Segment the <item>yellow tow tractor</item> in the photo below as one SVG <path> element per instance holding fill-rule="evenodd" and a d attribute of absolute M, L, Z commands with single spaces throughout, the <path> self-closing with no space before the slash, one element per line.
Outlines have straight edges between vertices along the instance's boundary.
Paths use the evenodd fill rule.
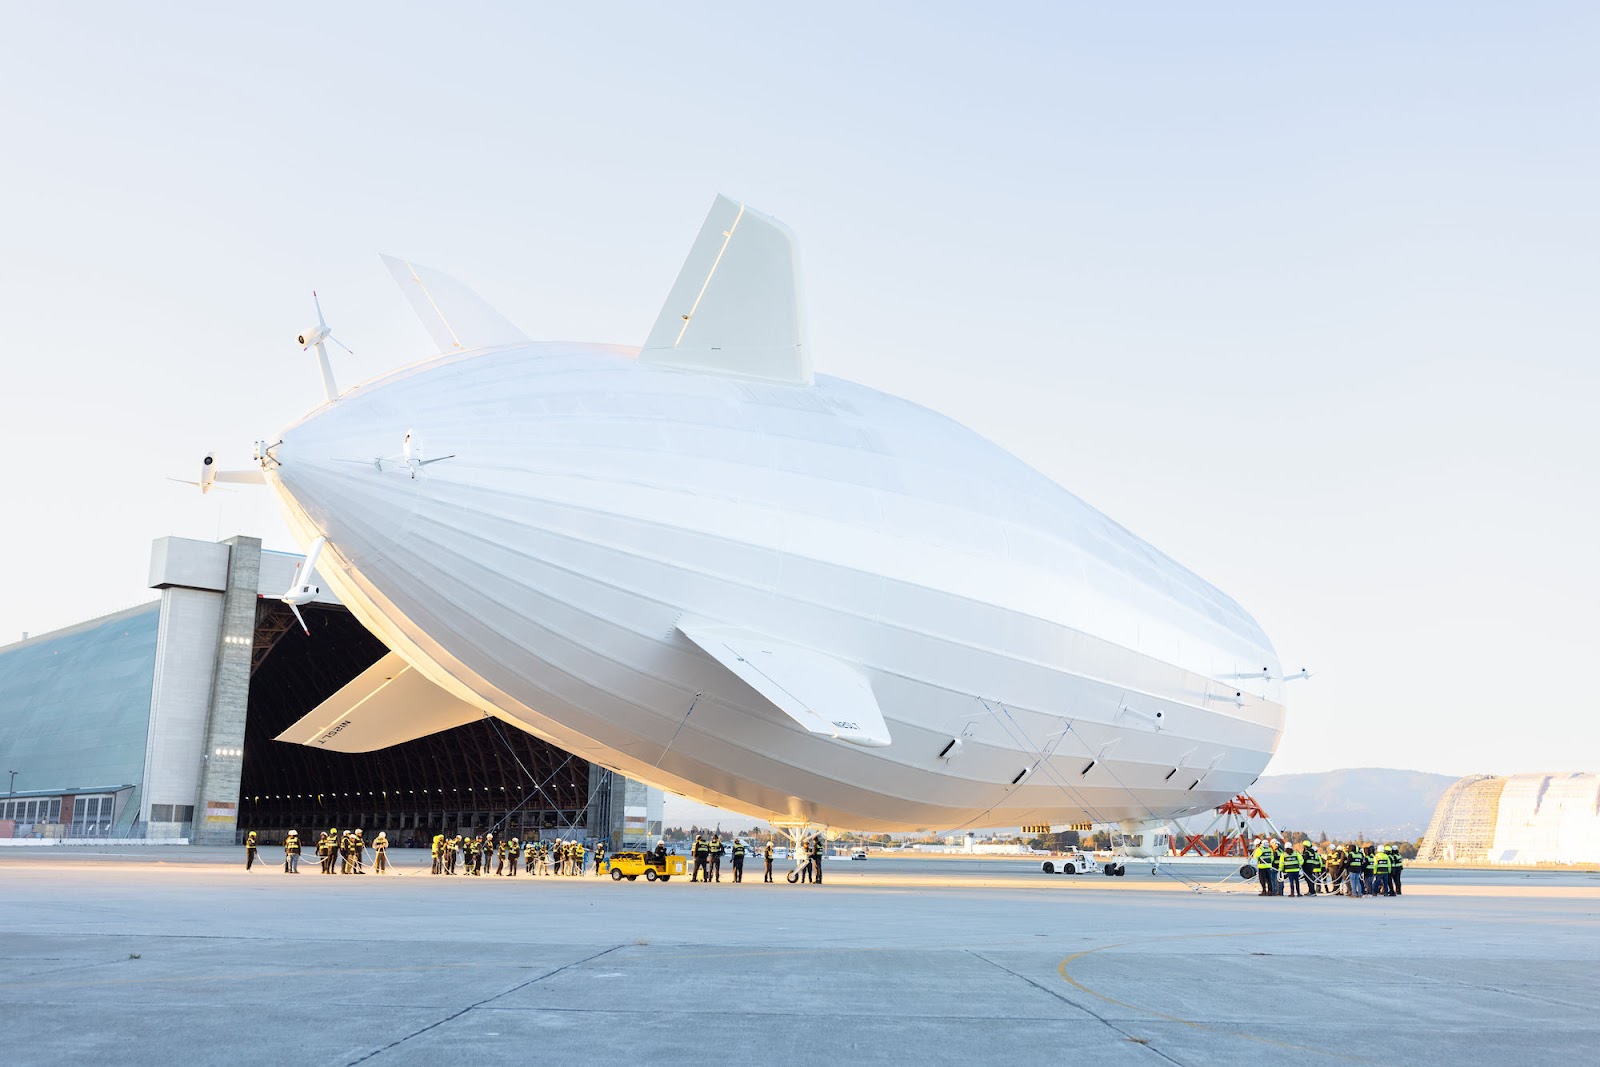
<path fill-rule="evenodd" d="M 683 856 L 669 853 L 658 862 L 655 854 L 638 851 L 622 851 L 612 854 L 609 860 L 610 875 L 613 880 L 636 880 L 641 873 L 648 881 L 668 881 L 673 876 L 685 873 L 685 860 Z"/>

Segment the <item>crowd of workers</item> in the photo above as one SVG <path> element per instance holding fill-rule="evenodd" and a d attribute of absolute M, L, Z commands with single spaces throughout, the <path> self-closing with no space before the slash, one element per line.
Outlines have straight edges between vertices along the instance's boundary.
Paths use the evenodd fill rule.
<path fill-rule="evenodd" d="M 718 833 L 708 840 L 702 835 L 697 834 L 691 847 L 693 866 L 691 881 L 706 884 L 722 881 L 722 863 L 725 856 L 731 860 L 731 879 L 733 883 L 742 883 L 745 860 L 750 847 L 741 837 L 734 837 L 730 843 L 722 840 Z M 805 838 L 802 842 L 806 862 L 800 869 L 798 880 L 803 883 L 821 884 L 825 844 L 821 833 Z M 764 863 L 764 883 L 773 883 L 774 844 L 769 839 L 761 850 Z M 658 854 L 664 850 L 664 845 L 658 845 Z"/>
<path fill-rule="evenodd" d="M 1353 898 L 1401 895 L 1404 862 L 1396 844 L 1377 846 L 1371 844 L 1325 845 L 1325 851 L 1309 840 L 1291 844 L 1283 839 L 1262 838 L 1255 840 L 1252 856 L 1259 883 L 1259 896 L 1345 895 Z"/>
<path fill-rule="evenodd" d="M 390 869 L 387 853 L 389 844 L 386 833 L 380 830 L 369 844 L 360 829 L 339 830 L 331 827 L 327 832 L 319 834 L 316 848 L 322 874 L 366 874 L 366 853 L 370 850 L 373 854 L 372 871 L 382 873 Z M 291 828 L 286 835 L 283 844 L 285 873 L 298 874 L 302 847 L 298 831 Z M 258 854 L 258 834 L 252 830 L 245 836 L 246 870 L 252 869 Z"/>
<path fill-rule="evenodd" d="M 606 845 L 602 841 L 591 847 L 576 839 L 522 841 L 517 836 L 497 836 L 492 830 L 474 834 L 434 835 L 431 843 L 432 875 L 516 876 L 520 867 L 529 875 L 562 876 L 602 875 L 606 870 Z M 332 828 L 318 835 L 316 850 L 322 874 L 366 874 L 366 852 L 373 852 L 372 872 L 389 871 L 387 835 L 380 830 L 369 845 L 362 830 Z M 725 843 L 718 833 L 709 838 L 697 834 L 691 848 L 694 866 L 691 882 L 721 882 L 724 856 L 731 860 L 732 883 L 742 883 L 745 860 L 754 845 L 737 836 Z M 825 843 L 819 833 L 803 840 L 806 862 L 800 869 L 798 881 L 821 885 Z M 298 874 L 302 848 L 298 830 L 289 830 L 284 839 L 284 873 Z M 258 834 L 252 830 L 245 837 L 246 869 L 251 870 L 258 857 Z M 769 839 L 761 849 L 764 866 L 764 882 L 773 883 L 774 845 Z M 668 848 L 663 840 L 645 859 L 664 870 Z"/>
<path fill-rule="evenodd" d="M 604 870 L 606 849 L 603 841 L 590 849 L 581 840 L 571 839 L 523 841 L 515 836 L 498 838 L 492 831 L 469 836 L 436 834 L 431 842 L 432 875 L 455 875 L 459 864 L 461 874 L 474 876 L 490 874 L 501 876 L 516 877 L 519 863 L 528 875 L 582 876 L 591 860 L 594 875 Z"/>

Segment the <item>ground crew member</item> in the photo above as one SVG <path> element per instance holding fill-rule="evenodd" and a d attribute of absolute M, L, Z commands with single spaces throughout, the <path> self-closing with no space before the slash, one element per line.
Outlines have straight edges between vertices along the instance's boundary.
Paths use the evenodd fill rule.
<path fill-rule="evenodd" d="M 245 841 L 246 855 L 246 868 L 248 872 L 251 868 L 256 858 L 258 849 L 256 832 L 252 830 L 247 833 Z"/>
<path fill-rule="evenodd" d="M 1327 862 L 1329 879 L 1328 892 L 1336 895 L 1340 893 L 1345 878 L 1345 853 L 1342 847 L 1331 844 Z"/>
<path fill-rule="evenodd" d="M 388 868 L 387 853 L 388 843 L 385 831 L 380 830 L 374 839 L 373 848 L 375 855 L 374 869 L 375 873 L 382 873 Z"/>
<path fill-rule="evenodd" d="M 322 859 L 322 873 L 327 874 L 333 873 L 333 866 L 338 833 L 337 828 L 332 828 L 323 836 L 326 845 L 318 851 Z"/>
<path fill-rule="evenodd" d="M 502 838 L 498 843 L 495 849 L 497 858 L 497 862 L 495 872 L 495 876 L 504 876 L 506 857 L 506 842 Z"/>
<path fill-rule="evenodd" d="M 774 848 L 771 839 L 765 844 L 763 852 L 764 864 L 764 883 L 773 883 L 773 858 Z"/>
<path fill-rule="evenodd" d="M 575 876 L 582 876 L 585 870 L 586 858 L 586 848 L 582 841 L 574 841 L 573 846 L 573 856 L 574 862 L 572 873 Z"/>
<path fill-rule="evenodd" d="M 1372 858 L 1372 867 L 1375 886 L 1374 892 L 1387 896 L 1394 896 L 1390 877 L 1392 868 L 1391 863 L 1391 856 L 1386 848 L 1379 848 Z"/>
<path fill-rule="evenodd" d="M 1359 898 L 1365 894 L 1366 856 L 1360 845 L 1356 843 L 1349 846 L 1347 853 L 1347 874 L 1351 896 Z"/>
<path fill-rule="evenodd" d="M 746 846 L 741 838 L 735 837 L 732 849 L 732 865 L 733 883 L 742 883 L 742 876 L 746 850 Z"/>
<path fill-rule="evenodd" d="M 593 872 L 596 877 L 601 876 L 606 854 L 606 846 L 604 841 L 596 843 L 594 855 Z"/>
<path fill-rule="evenodd" d="M 715 877 L 716 882 L 720 882 L 720 872 L 722 857 L 726 852 L 726 847 L 720 838 L 720 834 L 715 834 L 710 842 L 709 849 L 710 871 Z"/>
<path fill-rule="evenodd" d="M 709 867 L 708 863 L 709 847 L 702 835 L 696 835 L 692 848 L 693 864 L 692 882 L 702 881 L 701 874 L 705 875 L 704 881 L 709 882 Z"/>
<path fill-rule="evenodd" d="M 1280 854 L 1278 866 L 1279 873 L 1284 877 L 1288 891 L 1285 895 L 1293 897 L 1301 897 L 1301 873 L 1303 866 L 1303 856 L 1291 846 L 1285 848 Z"/>
<path fill-rule="evenodd" d="M 440 875 L 443 871 L 443 846 L 445 839 L 441 832 L 433 834 L 431 845 L 432 866 L 430 871 L 434 875 Z"/>
<path fill-rule="evenodd" d="M 516 877 L 521 851 L 521 845 L 520 838 L 513 836 L 507 844 L 508 876 Z"/>
<path fill-rule="evenodd" d="M 536 868 L 535 863 L 537 850 L 536 843 L 531 840 L 524 844 L 523 849 L 523 863 L 525 871 L 531 876 L 536 873 Z"/>
<path fill-rule="evenodd" d="M 1259 890 L 1258 895 L 1269 895 L 1271 886 L 1271 877 L 1266 860 L 1266 855 L 1269 848 L 1268 842 L 1259 838 L 1255 842 L 1252 857 L 1258 876 Z"/>
<path fill-rule="evenodd" d="M 1390 845 L 1390 881 L 1394 896 L 1402 895 L 1401 876 L 1403 869 L 1403 860 L 1398 845 Z"/>
<path fill-rule="evenodd" d="M 825 843 L 823 835 L 819 833 L 813 836 L 813 850 L 811 856 L 811 862 L 814 869 L 814 883 L 820 885 L 823 880 L 823 862 L 825 851 Z"/>
<path fill-rule="evenodd" d="M 297 867 L 300 850 L 300 845 L 297 830 L 291 829 L 286 836 L 284 844 L 285 860 L 285 873 L 298 873 Z"/>
<path fill-rule="evenodd" d="M 1318 894 L 1320 881 L 1325 868 L 1323 859 L 1313 842 L 1306 841 L 1303 856 L 1305 875 L 1310 895 L 1314 896 Z"/>
<path fill-rule="evenodd" d="M 1267 889 L 1268 895 L 1281 895 L 1281 889 L 1278 869 L 1281 859 L 1281 854 L 1277 839 L 1268 839 L 1265 844 L 1265 849 L 1262 855 L 1263 864 L 1267 874 Z"/>

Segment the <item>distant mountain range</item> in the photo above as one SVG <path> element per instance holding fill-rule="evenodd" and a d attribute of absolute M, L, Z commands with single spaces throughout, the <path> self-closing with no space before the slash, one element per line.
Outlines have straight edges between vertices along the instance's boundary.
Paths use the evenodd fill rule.
<path fill-rule="evenodd" d="M 1356 836 L 1380 840 L 1413 840 L 1422 836 L 1445 789 L 1459 779 L 1453 776 L 1404 770 L 1361 768 L 1263 777 L 1250 792 L 1282 831 L 1302 831 L 1314 837 L 1323 831 L 1335 839 Z"/>
<path fill-rule="evenodd" d="M 1281 831 L 1302 831 L 1314 837 L 1323 832 L 1336 839 L 1358 836 L 1379 840 L 1414 840 L 1421 837 L 1444 790 L 1458 779 L 1452 776 L 1396 769 L 1362 768 L 1263 777 L 1251 791 Z M 719 826 L 728 831 L 739 831 L 752 826 L 765 826 L 765 821 L 726 812 L 668 794 L 664 819 L 667 826 Z M 1212 820 L 1210 814 L 1189 819 L 1190 830 L 1197 832 Z"/>

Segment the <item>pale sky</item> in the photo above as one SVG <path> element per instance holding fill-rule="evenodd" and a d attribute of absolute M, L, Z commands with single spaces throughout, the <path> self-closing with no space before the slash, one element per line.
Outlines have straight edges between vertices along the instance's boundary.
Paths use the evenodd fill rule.
<path fill-rule="evenodd" d="M 468 15 L 441 5 L 7 5 L 0 43 L 0 322 L 4 322 L 0 640 L 40 632 L 142 601 L 151 538 L 251 533 L 293 548 L 270 503 L 250 491 L 204 499 L 164 478 L 191 476 L 208 448 L 227 466 L 319 401 L 317 370 L 290 339 L 312 320 L 311 288 L 356 356 L 335 355 L 344 387 L 430 352 L 376 253 L 392 251 L 457 275 L 538 337 L 641 343 L 714 194 L 722 190 L 786 221 L 800 236 L 817 368 L 930 405 L 994 439 L 1236 598 L 1262 623 L 1286 664 L 1318 674 L 1292 690 L 1288 734 L 1268 773 L 1389 765 L 1449 773 L 1599 769 L 1600 521 L 1599 321 L 1600 9 L 1588 4 L 1107 5 L 611 5 L 474 5 Z"/>

